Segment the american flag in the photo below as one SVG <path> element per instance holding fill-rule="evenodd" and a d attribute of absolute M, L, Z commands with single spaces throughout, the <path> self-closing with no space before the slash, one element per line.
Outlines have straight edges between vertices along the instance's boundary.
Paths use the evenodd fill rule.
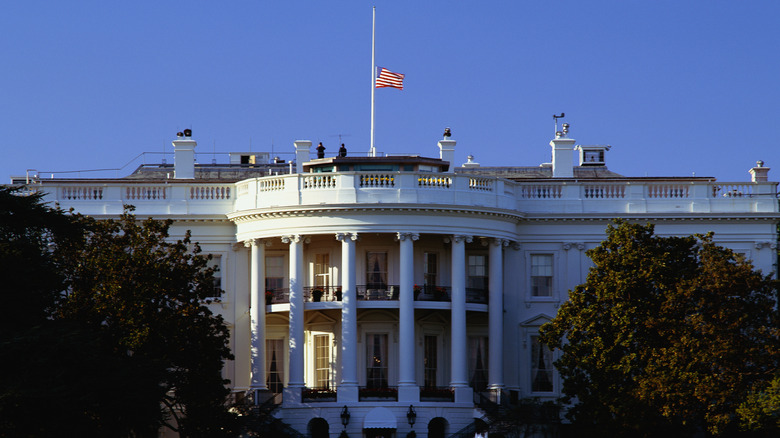
<path fill-rule="evenodd" d="M 381 67 L 377 67 L 376 88 L 389 87 L 395 88 L 403 90 L 403 84 L 404 74 L 396 73 L 390 71 L 386 69 Z"/>

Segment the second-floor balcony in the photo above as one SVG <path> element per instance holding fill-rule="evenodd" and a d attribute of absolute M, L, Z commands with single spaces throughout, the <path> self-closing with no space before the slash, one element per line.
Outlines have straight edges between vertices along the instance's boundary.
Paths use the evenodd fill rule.
<path fill-rule="evenodd" d="M 399 301 L 402 291 L 399 285 L 356 285 L 356 296 L 359 301 Z M 305 286 L 303 290 L 304 301 L 309 303 L 326 302 L 341 302 L 343 297 L 342 286 Z M 425 285 L 414 285 L 413 290 L 414 300 L 420 302 L 430 301 L 435 302 L 451 302 L 451 287 L 447 286 Z M 265 298 L 266 305 L 279 304 L 289 304 L 289 288 L 278 288 L 276 289 L 266 289 Z M 483 288 L 466 288 L 466 303 L 488 304 L 488 290 Z"/>

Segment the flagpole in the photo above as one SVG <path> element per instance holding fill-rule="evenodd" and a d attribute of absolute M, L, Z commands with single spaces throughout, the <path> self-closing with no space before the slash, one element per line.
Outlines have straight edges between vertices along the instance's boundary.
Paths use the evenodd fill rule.
<path fill-rule="evenodd" d="M 376 9 L 374 5 L 373 10 L 372 35 L 372 69 L 371 92 L 371 117 L 370 140 L 370 150 L 369 154 L 372 158 L 376 156 L 376 152 L 374 142 L 374 129 L 375 107 L 375 85 L 376 77 L 375 54 L 375 25 Z"/>

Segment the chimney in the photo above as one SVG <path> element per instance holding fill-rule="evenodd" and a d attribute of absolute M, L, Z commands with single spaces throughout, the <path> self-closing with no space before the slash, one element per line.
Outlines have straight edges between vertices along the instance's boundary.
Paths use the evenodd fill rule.
<path fill-rule="evenodd" d="M 575 139 L 568 139 L 569 124 L 564 122 L 562 131 L 556 132 L 555 138 L 550 143 L 552 150 L 552 169 L 554 178 L 569 178 L 573 177 L 573 162 Z"/>
<path fill-rule="evenodd" d="M 310 161 L 310 149 L 313 141 L 303 140 L 298 140 L 294 142 L 295 147 L 296 163 L 296 173 L 303 173 L 303 163 Z"/>
<path fill-rule="evenodd" d="M 172 142 L 174 150 L 174 179 L 195 179 L 195 174 L 194 169 L 195 159 L 194 150 L 197 144 L 192 138 L 192 130 L 186 129 L 182 132 L 177 133 L 177 139 Z"/>
<path fill-rule="evenodd" d="M 446 128 L 444 134 L 443 139 L 438 142 L 438 146 L 440 150 L 440 159 L 449 163 L 450 164 L 448 168 L 447 173 L 454 173 L 454 149 L 456 144 L 456 140 L 450 140 L 451 136 L 451 132 L 450 128 Z"/>
<path fill-rule="evenodd" d="M 768 172 L 770 168 L 764 166 L 764 162 L 760 160 L 756 162 L 756 167 L 750 169 L 749 172 L 751 176 L 751 182 L 768 182 Z"/>

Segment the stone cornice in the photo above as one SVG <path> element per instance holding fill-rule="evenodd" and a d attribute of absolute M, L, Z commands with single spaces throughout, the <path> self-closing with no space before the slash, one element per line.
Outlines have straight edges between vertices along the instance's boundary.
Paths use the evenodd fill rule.
<path fill-rule="evenodd" d="M 489 208 L 440 205 L 433 206 L 402 204 L 391 205 L 387 204 L 378 204 L 372 205 L 357 204 L 353 205 L 305 206 L 290 208 L 273 208 L 234 212 L 227 215 L 228 219 L 235 223 L 239 223 L 258 220 L 291 217 L 307 217 L 325 214 L 329 216 L 336 214 L 352 215 L 357 214 L 372 214 L 403 213 L 463 215 L 470 215 L 490 217 L 517 223 L 523 220 L 524 214 L 520 212 Z"/>
<path fill-rule="evenodd" d="M 598 222 L 609 221 L 620 218 L 630 221 L 693 221 L 697 222 L 706 221 L 732 221 L 730 220 L 750 221 L 775 222 L 780 221 L 780 213 L 767 212 L 765 213 L 699 213 L 667 214 L 659 213 L 603 214 L 596 214 L 588 213 L 559 215 L 553 214 L 537 215 L 526 215 L 521 222 Z"/>

